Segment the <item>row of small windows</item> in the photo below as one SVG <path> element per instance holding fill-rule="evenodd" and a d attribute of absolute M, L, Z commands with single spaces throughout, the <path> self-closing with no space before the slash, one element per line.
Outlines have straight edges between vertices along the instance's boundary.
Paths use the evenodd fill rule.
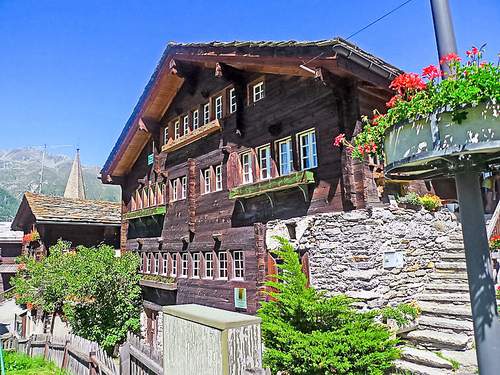
<path fill-rule="evenodd" d="M 225 115 L 229 115 L 235 113 L 238 107 L 236 91 L 234 87 L 229 87 L 211 98 L 208 102 L 201 105 L 201 112 L 202 116 L 200 124 L 200 107 L 193 110 L 180 116 L 170 123 L 169 127 L 164 129 L 164 144 L 167 143 L 170 137 L 170 132 L 169 128 L 171 128 L 173 133 L 172 137 L 176 140 L 206 125 L 213 119 L 222 119 Z M 257 102 L 264 98 L 264 82 L 260 81 L 249 85 L 252 95 L 252 102 Z"/>
<path fill-rule="evenodd" d="M 204 252 L 182 253 L 164 253 L 154 252 L 142 254 L 142 260 L 140 268 L 141 273 L 148 274 L 155 274 L 179 278 L 193 278 L 216 279 L 235 279 L 240 280 L 244 279 L 245 271 L 244 252 L 240 250 L 235 251 Z"/>
<path fill-rule="evenodd" d="M 258 164 L 258 177 L 254 176 L 254 170 L 253 165 L 254 159 L 252 150 L 240 154 L 240 162 L 242 170 L 242 180 L 243 184 L 252 183 L 257 180 L 264 180 L 272 178 L 273 173 L 272 168 L 271 145 L 267 144 L 256 148 L 256 161 Z M 297 134 L 298 148 L 299 146 L 300 170 L 306 170 L 318 167 L 317 149 L 315 129 Z M 275 142 L 276 163 L 278 167 L 279 175 L 288 175 L 294 171 L 294 165 L 293 161 L 294 153 L 292 142 L 292 137 L 288 137 Z"/>

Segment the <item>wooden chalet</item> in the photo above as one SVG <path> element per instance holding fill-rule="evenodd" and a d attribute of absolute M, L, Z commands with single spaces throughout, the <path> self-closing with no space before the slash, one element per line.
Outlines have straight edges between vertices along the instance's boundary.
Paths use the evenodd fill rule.
<path fill-rule="evenodd" d="M 46 254 L 51 246 L 57 243 L 59 239 L 70 241 L 73 245 L 96 246 L 102 243 L 119 248 L 120 220 L 120 203 L 98 201 L 49 196 L 27 192 L 23 196 L 22 201 L 11 226 L 13 230 L 22 231 L 28 239 L 23 242 L 23 250 L 36 256 Z M 33 233 L 37 234 L 30 238 Z"/>
<path fill-rule="evenodd" d="M 0 301 L 4 300 L 4 291 L 10 289 L 10 279 L 17 271 L 17 266 L 15 260 L 17 256 L 21 255 L 23 233 L 19 231 L 11 231 L 11 222 L 0 222 L 0 273 L 1 279 Z"/>
<path fill-rule="evenodd" d="M 374 108 L 383 111 L 391 94 L 388 85 L 402 71 L 344 40 L 339 38 L 315 42 L 253 42 L 169 44 L 147 86 L 101 172 L 102 183 L 122 186 L 122 222 L 121 249 L 140 252 L 142 259 L 141 273 L 147 275 L 142 283 L 149 330 L 164 304 L 196 303 L 255 314 L 261 297 L 258 292 L 267 274 L 274 272 L 273 260 L 265 247 L 265 223 L 270 220 L 291 218 L 315 213 L 356 209 L 380 202 L 380 193 L 377 189 L 372 166 L 353 161 L 346 151 L 332 147 L 332 141 L 340 132 L 351 138 L 362 114 L 371 115 Z"/>

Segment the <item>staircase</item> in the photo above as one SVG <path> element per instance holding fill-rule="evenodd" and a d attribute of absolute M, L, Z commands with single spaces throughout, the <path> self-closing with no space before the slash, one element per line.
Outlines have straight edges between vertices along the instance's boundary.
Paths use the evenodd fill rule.
<path fill-rule="evenodd" d="M 464 247 L 456 246 L 440 253 L 440 261 L 436 263 L 434 272 L 429 275 L 429 282 L 424 291 L 415 297 L 421 309 L 421 315 L 418 320 L 418 328 L 403 336 L 409 346 L 403 349 L 401 360 L 397 361 L 397 367 L 400 373 L 407 373 L 423 375 L 468 374 L 476 374 L 473 328 L 467 278 Z"/>

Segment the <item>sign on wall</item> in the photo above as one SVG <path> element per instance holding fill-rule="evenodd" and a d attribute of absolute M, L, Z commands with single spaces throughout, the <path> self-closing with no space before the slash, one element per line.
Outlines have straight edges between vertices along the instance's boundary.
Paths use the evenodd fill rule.
<path fill-rule="evenodd" d="M 246 288 L 234 288 L 234 298 L 235 308 L 246 309 L 247 309 L 247 301 Z"/>
<path fill-rule="evenodd" d="M 383 259 L 383 267 L 386 268 L 402 268 L 404 265 L 404 259 L 403 252 L 399 251 L 387 251 L 389 252 L 384 252 Z"/>
<path fill-rule="evenodd" d="M 148 161 L 148 166 L 153 164 L 154 162 L 154 154 L 149 154 L 148 156 L 147 163 Z"/>

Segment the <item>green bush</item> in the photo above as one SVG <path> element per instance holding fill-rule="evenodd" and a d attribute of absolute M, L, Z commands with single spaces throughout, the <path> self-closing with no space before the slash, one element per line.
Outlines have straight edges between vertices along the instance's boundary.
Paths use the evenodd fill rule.
<path fill-rule="evenodd" d="M 45 361 L 43 357 L 31 357 L 22 353 L 8 351 L 4 353 L 5 370 L 8 375 L 70 375 L 65 371 L 60 369 L 52 362 Z"/>
<path fill-rule="evenodd" d="M 281 246 L 275 253 L 283 262 L 278 266 L 282 272 L 275 277 L 279 280 L 265 283 L 273 291 L 268 293 L 271 300 L 263 303 L 258 313 L 262 320 L 262 333 L 265 346 L 264 359 L 265 365 L 271 368 L 274 372 L 283 371 L 290 375 L 384 374 L 392 368 L 392 362 L 399 357 L 399 351 L 396 347 L 397 339 L 393 339 L 390 332 L 386 326 L 377 322 L 377 318 L 383 319 L 384 311 L 359 312 L 352 307 L 353 300 L 343 295 L 336 296 L 329 298 L 314 289 L 307 286 L 307 279 L 302 271 L 298 256 L 291 245 L 285 239 L 279 238 Z M 392 317 L 396 315 L 401 323 L 407 322 L 392 308 L 386 315 Z M 406 305 L 402 315 L 416 314 L 415 310 Z"/>
<path fill-rule="evenodd" d="M 441 200 L 437 195 L 431 194 L 424 194 L 426 195 L 420 197 L 420 202 L 425 209 L 429 211 L 435 211 L 442 206 Z"/>
<path fill-rule="evenodd" d="M 419 206 L 421 205 L 420 198 L 418 194 L 414 192 L 410 192 L 405 195 L 397 198 L 398 203 L 404 204 L 408 204 L 412 205 Z"/>

